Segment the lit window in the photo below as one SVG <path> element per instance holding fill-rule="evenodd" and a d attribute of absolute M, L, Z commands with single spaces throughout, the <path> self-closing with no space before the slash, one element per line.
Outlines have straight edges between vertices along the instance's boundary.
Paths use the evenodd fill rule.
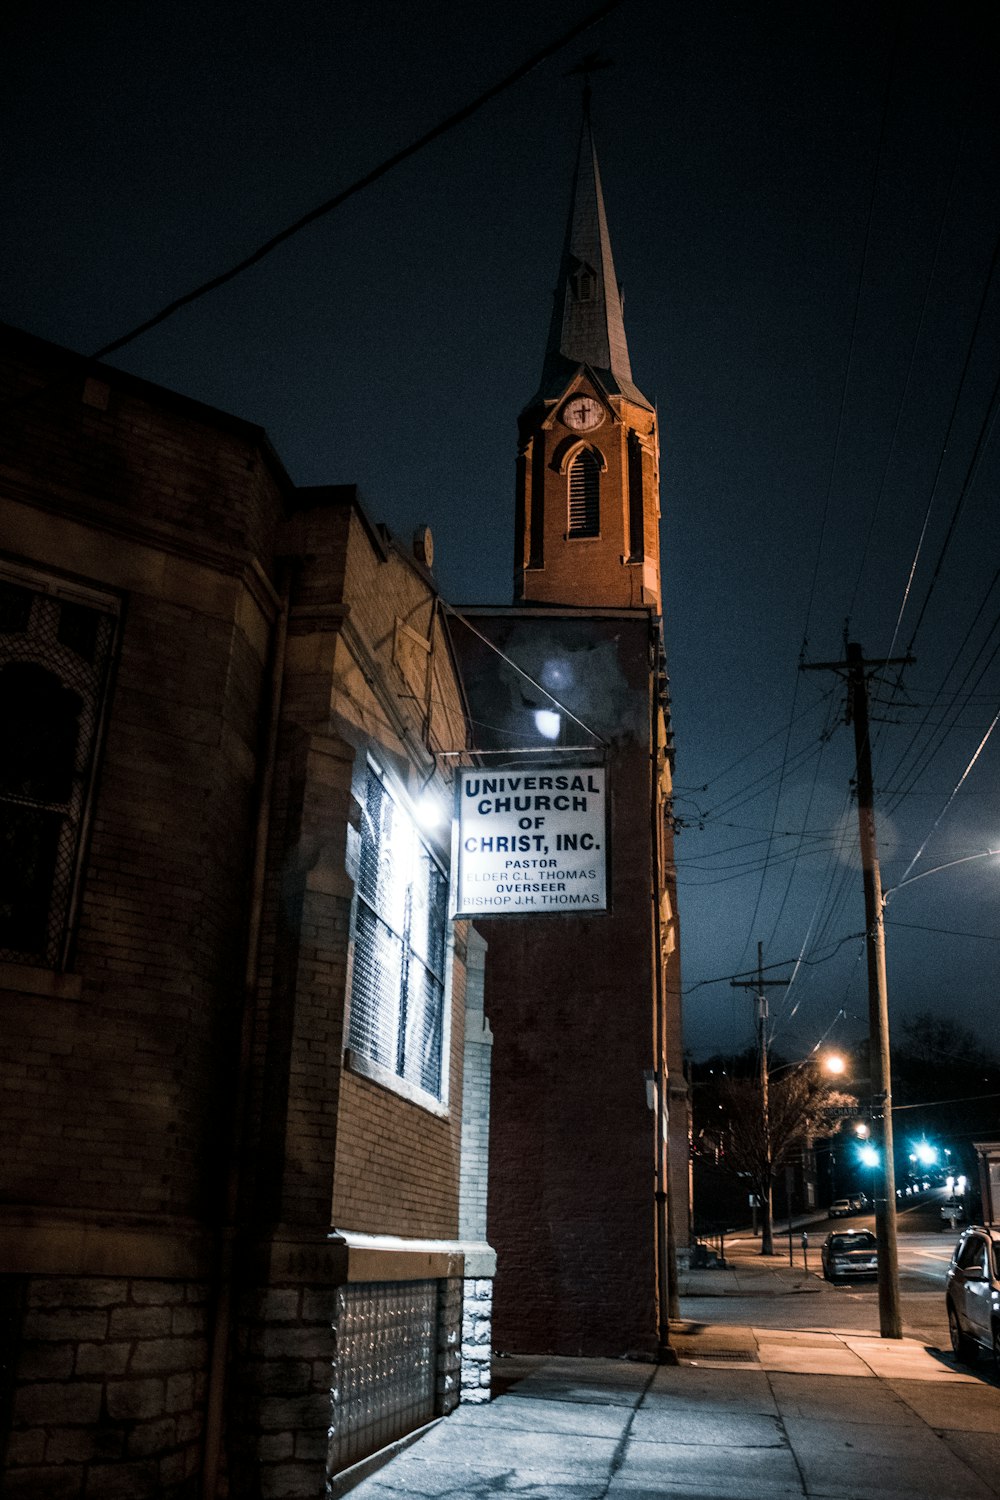
<path fill-rule="evenodd" d="M 599 535 L 600 464 L 593 452 L 584 448 L 573 460 L 569 469 L 568 519 L 568 535 L 572 537 L 590 537 Z"/>
<path fill-rule="evenodd" d="M 116 623 L 116 602 L 68 599 L 28 578 L 0 577 L 0 825 L 0 959 L 56 968 L 66 965 L 73 895 L 78 881 L 81 843 L 92 778 L 98 731 Z"/>
<path fill-rule="evenodd" d="M 354 941 L 349 1043 L 360 1055 L 436 1098 L 441 1099 L 447 905 L 447 882 L 408 814 L 390 793 L 377 771 L 369 766 L 363 804 Z"/>

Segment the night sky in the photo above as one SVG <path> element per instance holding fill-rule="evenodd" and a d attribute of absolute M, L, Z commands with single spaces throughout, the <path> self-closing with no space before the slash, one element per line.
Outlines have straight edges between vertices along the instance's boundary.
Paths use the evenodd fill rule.
<path fill-rule="evenodd" d="M 886 888 L 933 867 L 1000 846 L 1000 725 L 935 830 L 935 822 L 1000 707 L 1000 541 L 995 390 L 1000 332 L 997 53 L 987 5 L 624 0 L 607 19 L 460 126 L 249 271 L 115 356 L 118 366 L 263 425 L 296 483 L 357 482 L 370 514 L 407 538 L 418 521 L 433 527 L 439 585 L 454 603 L 510 603 L 516 416 L 537 385 L 568 204 L 579 119 L 579 79 L 565 73 L 596 46 L 616 64 L 595 76 L 594 123 L 635 380 L 661 411 L 665 623 L 677 744 L 678 861 L 687 1046 L 698 1056 L 750 1042 L 751 1000 L 727 978 L 755 964 L 804 959 L 773 1011 L 776 1047 L 797 1058 L 822 1038 L 846 1043 L 866 1031 L 864 924 L 843 688 L 831 674 L 798 673 L 797 661 L 841 659 L 845 625 L 871 658 L 913 650 L 917 664 L 875 685 L 875 775 Z M 593 7 L 580 3 L 214 3 L 99 3 L 8 13 L 0 24 L 6 78 L 0 109 L 0 319 L 81 352 L 92 352 L 239 258 L 485 90 Z M 950 1016 L 999 1049 L 1000 857 L 969 860 L 897 891 L 886 908 L 892 1023 L 929 1008 Z M 907 579 L 922 535 L 912 587 L 897 630 Z"/>

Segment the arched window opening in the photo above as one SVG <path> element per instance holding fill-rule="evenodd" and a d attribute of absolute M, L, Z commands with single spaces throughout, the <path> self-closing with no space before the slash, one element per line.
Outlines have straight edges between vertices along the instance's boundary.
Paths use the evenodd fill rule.
<path fill-rule="evenodd" d="M 588 266 L 580 266 L 570 278 L 573 294 L 576 300 L 580 302 L 589 302 L 595 300 L 596 294 L 596 277 Z"/>
<path fill-rule="evenodd" d="M 572 537 L 593 537 L 599 535 L 600 513 L 600 463 L 591 449 L 583 449 L 572 461 L 569 472 L 568 535 Z"/>
<path fill-rule="evenodd" d="M 0 721 L 6 731 L 0 739 L 0 960 L 58 968 L 65 962 L 70 936 L 71 911 L 79 879 L 82 837 L 93 772 L 100 717 L 116 624 L 116 601 L 88 593 L 87 602 L 59 598 L 47 580 L 0 578 Z"/>

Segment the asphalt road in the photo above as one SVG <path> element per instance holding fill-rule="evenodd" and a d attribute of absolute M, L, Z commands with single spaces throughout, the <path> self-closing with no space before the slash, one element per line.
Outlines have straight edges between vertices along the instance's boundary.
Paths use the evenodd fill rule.
<path fill-rule="evenodd" d="M 915 1198 L 899 1200 L 897 1219 L 901 1310 L 905 1334 L 946 1351 L 950 1347 L 944 1301 L 945 1274 L 962 1226 L 942 1229 L 940 1206 L 946 1195 L 944 1189 L 934 1189 Z M 802 1329 L 823 1326 L 851 1332 L 879 1332 L 877 1283 L 873 1280 L 859 1278 L 836 1283 L 836 1303 L 829 1297 L 814 1300 L 806 1289 L 786 1295 L 766 1298 L 729 1296 L 726 1300 L 726 1321 L 768 1328 Z M 817 1218 L 808 1224 L 809 1245 L 807 1253 L 809 1272 L 821 1281 L 820 1248 L 830 1231 L 858 1228 L 874 1229 L 874 1213 L 860 1213 L 847 1218 Z M 718 1319 L 718 1304 L 709 1298 L 685 1297 L 682 1304 L 685 1318 Z M 794 1264 L 802 1266 L 801 1225 L 793 1231 Z M 750 1235 L 727 1236 L 727 1245 L 752 1243 Z M 787 1238 L 777 1235 L 775 1248 L 787 1256 Z"/>

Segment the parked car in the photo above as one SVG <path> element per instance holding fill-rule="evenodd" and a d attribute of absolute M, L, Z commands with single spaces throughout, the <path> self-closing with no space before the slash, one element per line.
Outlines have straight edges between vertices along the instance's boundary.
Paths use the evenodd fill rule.
<path fill-rule="evenodd" d="M 868 1200 L 866 1195 L 862 1192 L 852 1196 L 850 1200 L 851 1206 L 854 1211 L 862 1211 L 866 1209 L 868 1205 Z"/>
<path fill-rule="evenodd" d="M 842 1276 L 877 1276 L 878 1266 L 876 1237 L 868 1230 L 834 1232 L 828 1235 L 822 1248 L 822 1265 L 825 1278 L 832 1281 Z"/>
<path fill-rule="evenodd" d="M 970 1361 L 980 1347 L 990 1351 L 1000 1369 L 1000 1229 L 971 1225 L 961 1235 L 947 1273 L 946 1282 L 946 1305 L 952 1348 L 957 1360 Z"/>
<path fill-rule="evenodd" d="M 829 1212 L 830 1217 L 837 1217 L 848 1216 L 854 1211 L 851 1199 L 845 1197 L 834 1200 L 830 1207 Z"/>

